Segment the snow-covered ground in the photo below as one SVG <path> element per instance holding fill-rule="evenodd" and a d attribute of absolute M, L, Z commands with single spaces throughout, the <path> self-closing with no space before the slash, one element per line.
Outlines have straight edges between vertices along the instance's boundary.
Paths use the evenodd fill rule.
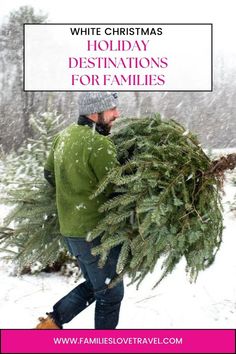
<path fill-rule="evenodd" d="M 119 328 L 164 329 L 179 328 L 236 328 L 236 259 L 235 255 L 236 249 L 236 216 L 229 212 L 227 202 L 231 200 L 236 192 L 236 187 L 227 182 L 225 186 L 224 207 L 224 222 L 225 226 L 222 245 L 215 262 L 210 268 L 199 274 L 196 284 L 190 284 L 185 272 L 185 264 L 183 260 L 173 272 L 156 288 L 152 290 L 153 285 L 159 277 L 157 270 L 145 279 L 137 291 L 135 285 L 127 287 L 121 310 Z M 10 276 L 11 268 L 4 261 L 0 260 L 1 291 L 0 296 L 0 328 L 34 328 L 38 317 L 44 315 L 46 311 L 50 311 L 53 304 L 75 286 L 73 279 L 57 274 L 24 275 L 20 277 Z M 93 328 L 94 308 L 94 303 L 63 328 Z M 6 211 L 3 206 L 0 211 L 2 217 Z M 126 278 L 124 283 L 130 282 Z"/>

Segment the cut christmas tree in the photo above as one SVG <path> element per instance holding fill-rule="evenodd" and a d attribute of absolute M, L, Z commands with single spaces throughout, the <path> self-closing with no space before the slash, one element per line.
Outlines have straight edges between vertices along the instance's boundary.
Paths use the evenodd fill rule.
<path fill-rule="evenodd" d="M 99 186 L 93 197 L 103 192 L 108 184 L 113 184 L 116 196 L 103 205 L 100 211 L 106 215 L 97 227 L 86 237 L 89 241 L 99 236 L 101 237 L 101 244 L 93 249 L 93 255 L 100 255 L 100 266 L 102 267 L 107 258 L 112 247 L 120 245 L 121 250 L 117 266 L 118 277 L 112 281 L 111 286 L 126 273 L 131 277 L 131 282 L 142 281 L 147 274 L 153 271 L 158 261 L 162 263 L 162 272 L 157 280 L 156 285 L 169 273 L 173 270 L 180 260 L 184 257 L 186 261 L 186 269 L 190 276 L 190 280 L 196 280 L 199 271 L 203 270 L 212 264 L 221 243 L 223 226 L 221 202 L 221 189 L 225 170 L 234 168 L 236 163 L 236 153 L 212 162 L 204 152 L 195 136 L 173 120 L 163 122 L 158 114 L 151 118 L 127 120 L 126 124 L 120 127 L 114 135 L 113 140 L 117 148 L 118 156 L 121 166 L 113 169 Z"/>

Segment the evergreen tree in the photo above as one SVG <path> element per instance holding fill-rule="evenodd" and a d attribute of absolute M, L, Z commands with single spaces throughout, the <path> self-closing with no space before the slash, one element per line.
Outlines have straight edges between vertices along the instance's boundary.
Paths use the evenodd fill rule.
<path fill-rule="evenodd" d="M 223 171 L 228 168 L 234 168 L 236 163 L 235 153 L 217 161 L 211 161 L 202 149 L 196 137 L 175 121 L 162 121 L 158 114 L 151 118 L 129 120 L 125 126 L 119 128 L 113 138 L 116 145 L 121 166 L 114 168 L 102 182 L 92 197 L 102 193 L 108 184 L 113 184 L 116 196 L 101 207 L 100 211 L 106 213 L 105 217 L 96 228 L 88 236 L 88 241 L 102 235 L 101 244 L 93 249 L 93 255 L 100 255 L 100 267 L 105 263 L 111 249 L 115 246 L 120 245 L 121 249 L 117 267 L 118 278 L 112 281 L 111 286 L 127 272 L 131 278 L 132 282 L 141 281 L 147 273 L 152 272 L 158 260 L 162 262 L 163 271 L 156 285 L 169 273 L 173 270 L 183 256 L 186 260 L 186 269 L 190 276 L 190 280 L 196 280 L 199 271 L 205 269 L 213 263 L 222 240 L 222 233 L 223 227 L 220 192 L 223 179 Z"/>
<path fill-rule="evenodd" d="M 11 210 L 5 219 L 3 225 L 0 229 L 0 242 L 3 250 L 8 252 L 10 258 L 15 260 L 19 272 L 36 268 L 40 270 L 56 263 L 63 263 L 68 257 L 65 253 L 64 246 L 59 231 L 55 200 L 55 190 L 44 180 L 43 173 L 43 167 L 52 142 L 52 138 L 61 127 L 60 117 L 52 113 L 46 113 L 38 117 L 31 117 L 31 125 L 34 132 L 35 139 L 28 139 L 25 145 L 19 151 L 8 156 L 3 163 L 3 176 L 0 181 L 1 185 L 1 203 L 12 206 Z"/>

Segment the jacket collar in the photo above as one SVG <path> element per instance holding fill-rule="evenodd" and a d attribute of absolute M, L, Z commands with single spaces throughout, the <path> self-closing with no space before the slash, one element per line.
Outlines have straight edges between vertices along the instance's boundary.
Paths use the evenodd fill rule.
<path fill-rule="evenodd" d="M 96 123 L 94 122 L 86 116 L 82 115 L 80 115 L 77 122 L 78 125 L 86 125 L 90 127 L 93 127 Z"/>
<path fill-rule="evenodd" d="M 86 125 L 92 128 L 95 126 L 95 129 L 99 134 L 107 136 L 108 134 L 106 130 L 107 129 L 104 129 L 102 125 L 99 125 L 97 124 L 86 116 L 82 115 L 80 115 L 77 122 L 78 125 Z"/>

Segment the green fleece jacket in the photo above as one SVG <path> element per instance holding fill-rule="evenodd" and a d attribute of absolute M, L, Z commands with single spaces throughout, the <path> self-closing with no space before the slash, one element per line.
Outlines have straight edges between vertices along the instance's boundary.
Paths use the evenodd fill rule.
<path fill-rule="evenodd" d="M 45 169 L 51 171 L 55 178 L 56 190 L 56 198 L 61 234 L 65 236 L 80 237 L 86 237 L 88 233 L 95 227 L 104 215 L 98 211 L 99 207 L 108 200 L 111 192 L 111 188 L 109 188 L 103 193 L 91 201 L 90 197 L 96 189 L 100 181 L 108 174 L 110 169 L 119 164 L 117 158 L 116 150 L 112 141 L 106 136 L 101 135 L 92 128 L 86 125 L 82 125 L 72 124 L 55 137 L 52 147 L 45 165 Z"/>

